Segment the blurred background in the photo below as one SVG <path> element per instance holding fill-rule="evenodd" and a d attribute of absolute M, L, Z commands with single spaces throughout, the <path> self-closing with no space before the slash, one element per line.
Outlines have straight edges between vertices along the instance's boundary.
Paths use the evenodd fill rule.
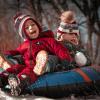
<path fill-rule="evenodd" d="M 22 41 L 18 34 L 15 32 L 13 24 L 13 16 L 18 12 L 24 13 L 32 15 L 35 19 L 39 21 L 40 24 L 47 27 L 53 31 L 54 32 L 56 32 L 57 29 L 60 21 L 59 17 L 63 11 L 67 10 L 71 10 L 75 12 L 75 17 L 77 22 L 78 22 L 80 33 L 80 42 L 81 46 L 85 48 L 92 61 L 93 65 L 94 64 L 100 65 L 100 0 L 0 0 L 0 52 L 2 52 L 8 50 L 15 49 Z"/>

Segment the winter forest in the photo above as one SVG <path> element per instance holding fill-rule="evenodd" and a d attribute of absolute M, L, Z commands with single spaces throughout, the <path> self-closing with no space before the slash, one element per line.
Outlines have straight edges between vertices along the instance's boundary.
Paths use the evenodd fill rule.
<path fill-rule="evenodd" d="M 18 34 L 15 32 L 13 24 L 13 17 L 17 12 L 26 13 L 31 15 L 37 20 L 41 23 L 40 24 L 47 27 L 55 32 L 56 32 L 60 20 L 59 19 L 60 14 L 65 10 L 71 10 L 75 12 L 75 17 L 78 23 L 79 28 L 80 32 L 80 43 L 83 48 L 85 48 L 88 54 L 91 58 L 93 64 L 95 64 L 100 65 L 100 0 L 0 0 L 0 52 L 7 50 L 15 49 L 22 41 Z"/>

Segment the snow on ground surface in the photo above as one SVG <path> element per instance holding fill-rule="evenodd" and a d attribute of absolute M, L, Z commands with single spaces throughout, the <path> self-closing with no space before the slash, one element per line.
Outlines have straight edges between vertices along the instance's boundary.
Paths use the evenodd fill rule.
<path fill-rule="evenodd" d="M 0 100 L 100 100 L 100 96 L 96 96 L 82 97 L 76 98 L 73 96 L 72 96 L 68 98 L 67 98 L 53 99 L 44 97 L 32 96 L 30 96 L 26 95 L 28 96 L 15 97 L 8 96 L 8 95 L 1 91 L 0 92 Z"/>

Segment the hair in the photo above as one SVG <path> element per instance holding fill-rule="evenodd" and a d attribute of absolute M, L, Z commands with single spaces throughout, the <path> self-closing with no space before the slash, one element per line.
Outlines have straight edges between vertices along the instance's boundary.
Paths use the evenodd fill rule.
<path fill-rule="evenodd" d="M 63 13 L 65 15 L 67 20 L 73 22 L 74 20 L 74 12 L 69 10 L 67 11 L 62 12 L 61 16 Z"/>

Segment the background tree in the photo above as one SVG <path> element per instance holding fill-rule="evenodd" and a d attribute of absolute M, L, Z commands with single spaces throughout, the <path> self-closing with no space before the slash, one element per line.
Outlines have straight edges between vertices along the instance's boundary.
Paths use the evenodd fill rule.
<path fill-rule="evenodd" d="M 0 0 L 0 44 L 0 50 L 1 52 L 6 50 L 15 49 L 22 41 L 18 34 L 15 32 L 12 19 L 13 19 L 13 16 L 18 12 L 20 12 L 30 14 L 37 20 L 41 23 L 39 24 L 46 26 L 51 29 L 55 32 L 59 24 L 59 17 L 62 11 L 67 10 L 69 9 L 74 11 L 76 15 L 76 19 L 78 23 L 81 35 L 81 44 L 87 51 L 93 62 L 93 63 L 98 64 L 100 65 L 100 42 L 99 44 L 100 40 L 100 1 L 98 0 Z"/>
<path fill-rule="evenodd" d="M 87 32 L 88 36 L 87 49 L 90 56 L 91 56 L 93 63 L 99 62 L 100 60 L 100 17 L 99 19 L 100 15 L 99 17 L 100 12 L 99 14 L 100 6 L 100 1 L 98 0 L 81 0 L 81 2 L 80 2 L 77 0 L 72 0 L 73 4 L 74 2 L 75 4 L 84 15 L 86 17 L 86 21 L 85 23 L 87 24 L 88 34 Z M 93 37 L 94 39 L 94 34 L 96 38 L 95 39 L 94 41 Z"/>

